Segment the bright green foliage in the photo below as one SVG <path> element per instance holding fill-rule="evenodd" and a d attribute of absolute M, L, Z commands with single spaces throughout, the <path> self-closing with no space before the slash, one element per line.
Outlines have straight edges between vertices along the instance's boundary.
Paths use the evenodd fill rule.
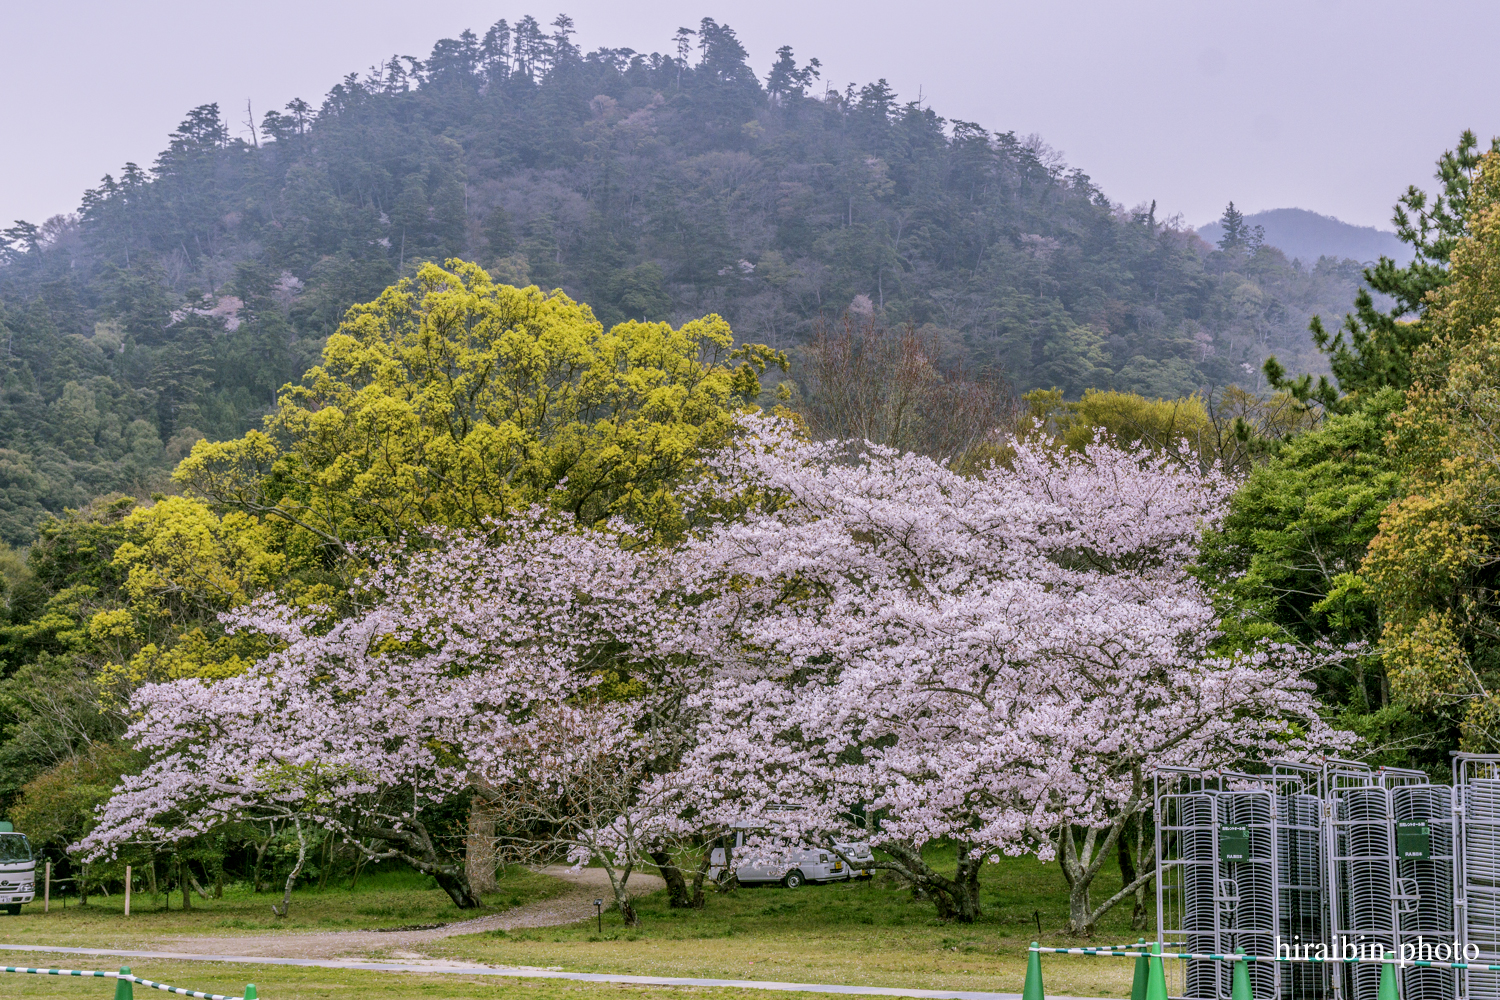
<path fill-rule="evenodd" d="M 1090 389 L 1076 402 L 1067 402 L 1059 390 L 1034 390 L 1023 397 L 1026 408 L 1022 417 L 1072 450 L 1082 450 L 1100 434 L 1121 447 L 1142 446 L 1178 454 L 1186 444 L 1187 453 L 1204 466 L 1216 463 L 1229 470 L 1246 470 L 1273 443 L 1311 425 L 1310 417 L 1285 393 L 1261 399 L 1233 386 L 1209 398 L 1196 394 L 1175 399 L 1147 398 L 1135 393 Z"/>
<path fill-rule="evenodd" d="M 1399 490 L 1399 475 L 1383 444 L 1403 398 L 1389 388 L 1371 396 L 1360 410 L 1330 416 L 1324 423 L 1279 445 L 1266 463 L 1254 468 L 1234 497 L 1222 527 L 1205 538 L 1199 573 L 1218 590 L 1230 640 L 1270 637 L 1298 643 L 1377 641 L 1380 620 L 1372 589 L 1359 573 L 1368 544 L 1376 535 L 1382 512 Z M 1346 709 L 1341 723 L 1358 728 L 1406 725 L 1401 719 L 1364 720 L 1388 705 L 1388 690 L 1377 658 L 1359 655 L 1337 668 L 1325 668 L 1316 679 L 1325 702 Z"/>
<path fill-rule="evenodd" d="M 1500 214 L 1500 151 L 1485 155 L 1463 202 L 1463 229 L 1468 235 L 1453 246 L 1447 283 L 1430 294 L 1423 323 L 1429 338 L 1413 357 L 1415 379 L 1390 437 L 1402 474 L 1401 494 L 1385 511 L 1363 569 L 1379 596 L 1384 627 L 1382 652 L 1397 700 L 1461 723 L 1464 747 L 1491 752 L 1500 748 L 1500 610 L 1495 597 L 1500 556 L 1500 520 L 1492 500 L 1500 488 L 1500 389 Z"/>
<path fill-rule="evenodd" d="M 254 518 L 235 511 L 220 518 L 200 502 L 184 497 L 166 497 L 149 507 L 136 508 L 123 521 L 128 539 L 116 549 L 113 565 L 128 572 L 122 588 L 133 605 L 164 616 L 172 614 L 172 604 L 182 608 L 181 614 L 210 613 L 240 605 L 278 579 L 286 562 L 284 555 L 270 550 L 274 540 L 269 530 Z"/>
<path fill-rule="evenodd" d="M 296 598 L 299 589 L 286 578 L 287 557 L 275 548 L 281 539 L 258 519 L 235 510 L 219 516 L 200 500 L 168 496 L 147 507 L 136 508 L 122 521 L 126 536 L 115 552 L 113 565 L 125 573 L 120 596 L 123 605 L 95 613 L 86 623 L 90 649 L 106 659 L 95 680 L 106 695 L 124 695 L 141 683 L 187 677 L 226 677 L 240 672 L 266 651 L 261 644 L 243 635 L 226 636 L 215 619 L 218 613 L 241 605 L 278 584 Z"/>
<path fill-rule="evenodd" d="M 478 265 L 454 260 L 447 271 L 430 263 L 368 304 L 356 306 L 325 348 L 322 364 L 284 392 L 265 429 L 226 443 L 199 442 L 175 474 L 179 483 L 220 505 L 279 519 L 336 548 L 371 537 L 393 540 L 430 525 L 470 527 L 533 503 L 550 504 L 590 523 L 619 514 L 656 529 L 674 530 L 681 516 L 671 492 L 704 451 L 724 439 L 736 408 L 754 404 L 767 363 L 785 364 L 784 356 L 755 345 L 734 349 L 729 325 L 713 314 L 674 329 L 668 324 L 627 321 L 606 332 L 589 309 L 560 292 L 496 285 Z"/>
<path fill-rule="evenodd" d="M 276 548 L 282 540 L 264 524 L 238 511 L 219 516 L 201 501 L 180 497 L 161 498 L 145 507 L 130 497 L 105 497 L 81 510 L 42 523 L 23 572 L 10 568 L 16 579 L 0 631 L 0 808 L 32 777 L 88 751 L 89 741 L 117 736 L 125 721 L 115 711 L 139 683 L 190 676 L 219 677 L 238 672 L 267 651 L 259 640 L 243 635 L 227 636 L 216 616 L 277 584 L 295 600 L 331 603 L 336 594 L 328 584 Z"/>

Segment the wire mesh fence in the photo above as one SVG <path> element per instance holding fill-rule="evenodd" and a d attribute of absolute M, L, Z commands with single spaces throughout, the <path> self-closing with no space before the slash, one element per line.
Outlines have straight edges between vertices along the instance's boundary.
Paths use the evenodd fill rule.
<path fill-rule="evenodd" d="M 1435 784 L 1426 773 L 1331 759 L 1314 764 L 1274 760 L 1263 774 L 1162 768 L 1155 775 L 1157 942 L 1166 956 L 1165 973 L 1169 995 L 1197 1000 L 1230 1000 L 1233 963 L 1220 959 L 1243 951 L 1253 1000 L 1377 1000 L 1383 956 L 1391 955 L 1402 1000 L 1500 1000 L 1500 756 L 1454 754 L 1453 785 Z"/>

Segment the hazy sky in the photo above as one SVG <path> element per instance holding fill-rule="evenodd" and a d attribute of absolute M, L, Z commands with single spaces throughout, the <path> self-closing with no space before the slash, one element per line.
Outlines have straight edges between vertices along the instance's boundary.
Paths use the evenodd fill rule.
<path fill-rule="evenodd" d="M 567 0 L 582 45 L 668 51 L 673 30 L 708 15 L 735 28 L 762 76 L 782 43 L 824 63 L 824 80 L 839 87 L 885 77 L 904 100 L 920 95 L 941 115 L 1041 137 L 1096 180 L 1112 199 L 1131 205 L 1155 198 L 1163 215 L 1179 212 L 1191 223 L 1211 221 L 1231 198 L 1246 211 L 1297 206 L 1388 229 L 1391 204 L 1410 182 L 1430 186 L 1433 160 L 1468 126 L 1485 139 L 1500 132 L 1500 107 L 1490 67 L 1500 27 L 1500 5 L 1493 2 L 1385 2 L 1381 0 L 1155 3 L 926 0 L 922 2 L 812 3 L 805 0 Z M 33 221 L 76 208 L 82 190 L 127 161 L 149 164 L 187 108 L 217 100 L 238 132 L 248 97 L 258 114 L 300 95 L 315 104 L 342 75 L 396 53 L 425 57 L 435 39 L 529 13 L 550 23 L 554 8 L 454 0 L 433 4 L 379 0 L 258 0 L 254 3 L 110 2 L 24 3 L 0 1 L 0 63 L 5 66 L 6 98 L 0 106 L 0 226 L 19 216 Z"/>

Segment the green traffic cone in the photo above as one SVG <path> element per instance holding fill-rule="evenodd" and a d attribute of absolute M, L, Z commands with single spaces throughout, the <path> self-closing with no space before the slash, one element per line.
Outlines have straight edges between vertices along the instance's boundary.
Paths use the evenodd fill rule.
<path fill-rule="evenodd" d="M 1139 948 L 1134 971 L 1134 976 L 1131 994 L 1131 1000 L 1146 1000 L 1146 996 L 1149 974 L 1145 948 Z M 1140 938 L 1138 944 L 1144 945 L 1144 938 Z"/>
<path fill-rule="evenodd" d="M 1029 953 L 1026 975 L 1022 995 L 1022 1000 L 1045 1000 L 1039 957 L 1039 952 L 1035 950 L 1038 946 L 1038 942 L 1032 941 L 1032 949 Z"/>
<path fill-rule="evenodd" d="M 1153 944 L 1151 949 L 1152 957 L 1148 961 L 1148 978 L 1146 992 L 1146 1000 L 1168 1000 L 1168 996 L 1165 981 L 1163 959 L 1159 957 L 1161 953 L 1160 944 Z"/>
<path fill-rule="evenodd" d="M 130 979 L 121 978 L 116 980 L 115 1000 L 133 1000 L 133 984 Z M 119 970 L 122 976 L 128 976 L 132 973 L 130 967 L 121 967 Z"/>
<path fill-rule="evenodd" d="M 1248 962 L 1241 958 L 1232 963 L 1232 979 L 1231 1000 L 1253 1000 L 1253 996 L 1248 975 Z M 1244 949 L 1238 949 L 1236 955 L 1241 956 L 1245 955 Z"/>
<path fill-rule="evenodd" d="M 1397 986 L 1396 970 L 1393 962 L 1382 962 L 1378 993 L 1378 1000 L 1399 1000 L 1399 994 Z M 1394 953 L 1386 952 L 1384 958 L 1391 959 L 1395 958 Z"/>
<path fill-rule="evenodd" d="M 243 996 L 243 1000 L 258 1000 L 255 984 L 251 983 L 246 986 L 245 991 Z"/>

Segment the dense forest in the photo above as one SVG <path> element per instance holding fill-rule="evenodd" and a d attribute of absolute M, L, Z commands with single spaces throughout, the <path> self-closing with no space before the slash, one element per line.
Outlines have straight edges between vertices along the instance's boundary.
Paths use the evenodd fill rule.
<path fill-rule="evenodd" d="M 1245 230 L 1210 245 L 1151 205 L 1123 208 L 1040 140 L 944 117 L 920 101 L 902 100 L 882 81 L 839 89 L 820 82 L 817 59 L 801 63 L 784 47 L 762 76 L 730 27 L 706 18 L 665 54 L 606 48 L 581 53 L 565 16 L 546 28 L 529 17 L 437 42 L 428 59 L 394 58 L 335 84 L 318 108 L 303 100 L 259 115 L 205 105 L 191 110 L 152 166 L 128 165 L 85 194 L 76 213 L 6 228 L 0 248 L 0 332 L 7 346 L 0 430 L 0 540 L 28 543 L 41 517 L 110 490 L 151 491 L 198 437 L 228 439 L 259 423 L 281 388 L 307 368 L 348 309 L 424 263 L 456 256 L 481 262 L 499 282 L 564 289 L 608 326 L 627 318 L 684 320 L 717 312 L 741 339 L 794 350 L 824 321 L 850 311 L 896 328 L 909 325 L 951 354 L 1023 391 L 1056 386 L 1069 400 L 1094 387 L 1169 398 L 1235 384 L 1259 390 L 1261 360 L 1274 352 L 1295 370 L 1327 371 L 1305 334 L 1309 316 L 1347 311 L 1362 278 L 1354 260 L 1292 261 Z"/>

